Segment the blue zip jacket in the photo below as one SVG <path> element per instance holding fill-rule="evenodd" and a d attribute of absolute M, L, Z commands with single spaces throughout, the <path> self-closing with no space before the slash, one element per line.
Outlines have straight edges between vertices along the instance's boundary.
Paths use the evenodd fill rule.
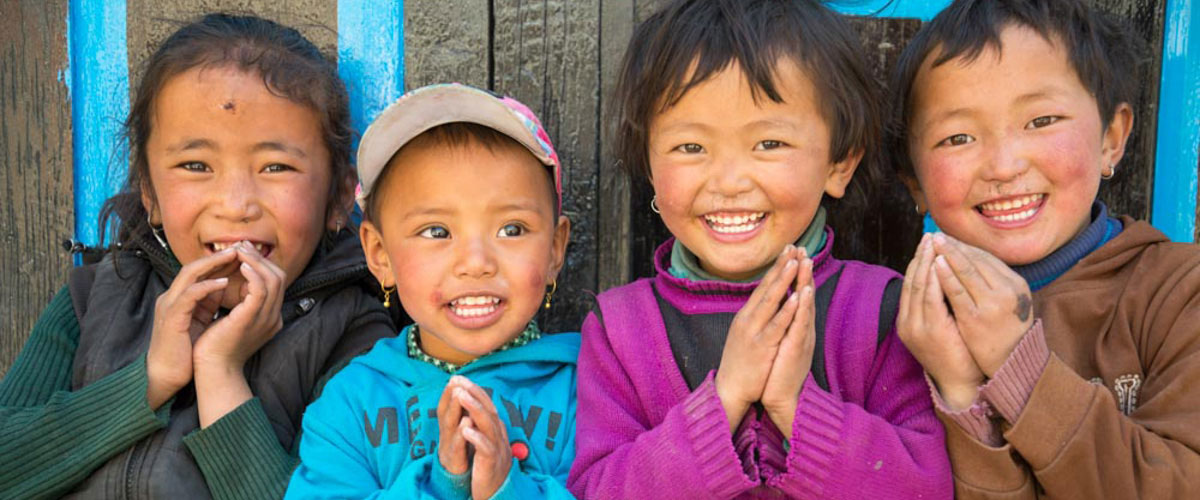
<path fill-rule="evenodd" d="M 409 326 L 396 337 L 379 341 L 371 351 L 355 359 L 329 381 L 320 397 L 305 411 L 300 446 L 301 465 L 293 475 L 285 498 L 345 498 L 464 499 L 470 497 L 470 472 L 456 476 L 444 470 L 435 451 L 439 435 L 436 407 L 450 375 L 433 366 L 408 357 L 406 343 Z M 456 372 L 489 391 L 512 443 L 523 442 L 529 451 L 527 458 L 514 461 L 506 480 L 494 495 L 494 499 L 573 498 L 564 485 L 575 455 L 576 361 L 581 340 L 578 333 L 548 334 L 529 344 L 483 356 Z"/>

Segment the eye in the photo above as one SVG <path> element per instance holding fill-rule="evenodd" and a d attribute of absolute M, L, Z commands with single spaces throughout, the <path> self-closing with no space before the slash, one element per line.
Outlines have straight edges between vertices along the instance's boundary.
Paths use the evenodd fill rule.
<path fill-rule="evenodd" d="M 1041 116 L 1034 119 L 1027 124 L 1026 129 L 1032 129 L 1045 127 L 1058 121 L 1063 117 L 1057 116 Z"/>
<path fill-rule="evenodd" d="M 201 162 L 185 162 L 178 165 L 177 167 L 189 172 L 206 172 L 210 170 L 207 165 Z"/>
<path fill-rule="evenodd" d="M 676 147 L 673 150 L 688 154 L 698 154 L 703 152 L 704 148 L 698 144 L 692 143 L 687 143 Z"/>
<path fill-rule="evenodd" d="M 450 237 L 449 231 L 445 228 L 441 226 L 429 226 L 422 230 L 419 234 L 421 237 L 433 239 L 445 239 Z"/>
<path fill-rule="evenodd" d="M 955 134 L 939 142 L 936 146 L 959 146 L 971 143 L 975 141 L 975 138 L 966 134 Z"/>
<path fill-rule="evenodd" d="M 497 237 L 506 238 L 516 237 L 525 234 L 526 228 L 519 224 L 511 223 L 503 226 L 497 233 Z"/>
<path fill-rule="evenodd" d="M 764 140 L 755 145 L 755 150 L 761 150 L 759 151 L 771 150 L 785 146 L 782 141 L 774 140 Z"/>
<path fill-rule="evenodd" d="M 291 171 L 296 169 L 288 165 L 279 163 L 274 163 L 266 166 L 263 170 L 265 172 L 273 173 Z"/>

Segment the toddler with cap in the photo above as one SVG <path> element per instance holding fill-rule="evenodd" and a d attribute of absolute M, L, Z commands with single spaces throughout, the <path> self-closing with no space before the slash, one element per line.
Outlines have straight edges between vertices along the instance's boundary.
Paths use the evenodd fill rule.
<path fill-rule="evenodd" d="M 388 107 L 364 133 L 357 157 L 361 187 L 357 199 L 365 215 L 360 234 L 369 268 L 382 285 L 385 305 L 395 296 L 415 322 L 351 362 L 332 379 L 304 416 L 300 450 L 302 463 L 293 476 L 286 498 L 572 498 L 564 484 L 574 457 L 576 360 L 580 344 L 579 333 L 542 335 L 533 319 L 538 310 L 550 307 L 570 233 L 570 221 L 561 214 L 561 166 L 544 128 L 529 109 L 513 99 L 459 84 L 439 84 L 415 90 Z"/>

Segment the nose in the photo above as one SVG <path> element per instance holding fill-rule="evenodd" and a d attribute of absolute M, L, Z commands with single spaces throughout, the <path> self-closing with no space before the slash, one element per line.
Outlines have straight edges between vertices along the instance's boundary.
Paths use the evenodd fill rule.
<path fill-rule="evenodd" d="M 710 166 L 709 183 L 709 188 L 712 192 L 728 198 L 734 198 L 752 190 L 754 185 L 753 179 L 749 175 L 748 167 L 749 160 L 741 158 L 731 154 L 724 154 L 714 159 Z"/>
<path fill-rule="evenodd" d="M 1002 183 L 1013 181 L 1021 177 L 1030 167 L 1030 161 L 1021 142 L 1010 137 L 1006 138 L 1002 137 L 994 141 L 988 149 L 987 167 L 983 175 L 986 180 Z"/>
<path fill-rule="evenodd" d="M 215 199 L 216 212 L 218 217 L 225 220 L 235 222 L 249 222 L 262 216 L 262 207 L 259 188 L 255 179 L 253 172 L 241 169 L 222 169 L 212 194 Z"/>
<path fill-rule="evenodd" d="M 460 244 L 455 247 L 455 265 L 454 269 L 455 275 L 461 278 L 475 279 L 492 276 L 496 273 L 497 268 L 494 248 L 488 238 L 466 236 L 458 238 Z"/>

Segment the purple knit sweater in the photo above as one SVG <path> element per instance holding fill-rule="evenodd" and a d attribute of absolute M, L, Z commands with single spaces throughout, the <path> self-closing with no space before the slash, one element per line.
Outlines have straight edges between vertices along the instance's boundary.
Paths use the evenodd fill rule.
<path fill-rule="evenodd" d="M 879 304 L 888 281 L 899 276 L 886 268 L 831 257 L 832 232 L 827 229 L 827 245 L 814 259 L 814 281 L 818 288 L 833 276 L 841 274 L 826 314 L 824 348 L 828 392 L 809 377 L 801 390 L 789 449 L 765 412 L 750 411 L 732 436 L 710 374 L 691 392 L 673 358 L 658 302 L 660 298 L 683 314 L 735 313 L 757 285 L 678 279 L 667 273 L 671 240 L 659 247 L 655 257 L 657 276 L 607 291 L 598 297 L 600 315 L 590 314 L 583 325 L 578 377 L 577 454 L 567 485 L 581 499 L 832 498 L 952 499 L 952 480 L 941 426 L 933 412 L 922 370 L 892 331 L 878 344 Z"/>

